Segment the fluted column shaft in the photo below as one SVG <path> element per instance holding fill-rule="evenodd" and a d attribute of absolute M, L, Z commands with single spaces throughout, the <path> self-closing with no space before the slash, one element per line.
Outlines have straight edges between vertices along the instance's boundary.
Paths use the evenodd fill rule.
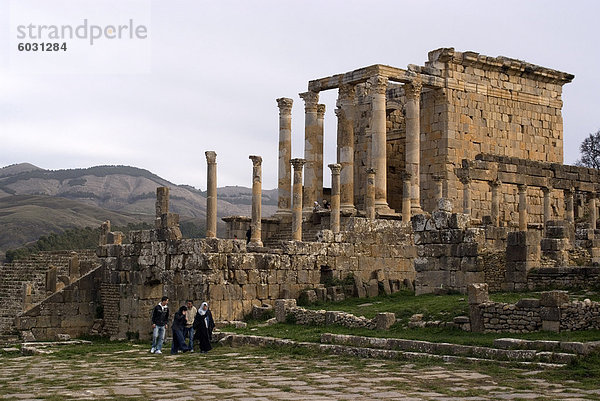
<path fill-rule="evenodd" d="M 402 177 L 403 183 L 402 210 L 402 221 L 407 222 L 411 221 L 411 174 L 405 171 Z"/>
<path fill-rule="evenodd" d="M 307 92 L 299 94 L 305 103 L 305 131 L 304 158 L 306 162 L 304 169 L 303 208 L 307 211 L 312 210 L 314 202 L 317 201 L 317 155 L 319 146 L 318 143 L 319 130 L 317 112 L 319 94 L 315 92 Z"/>
<path fill-rule="evenodd" d="M 292 239 L 298 241 L 302 241 L 302 224 L 303 196 L 302 179 L 303 167 L 306 161 L 304 159 L 297 158 L 289 160 L 293 168 L 293 192 L 292 215 Z"/>
<path fill-rule="evenodd" d="M 518 201 L 519 223 L 519 231 L 527 231 L 528 220 L 527 203 L 527 185 L 521 184 L 518 187 L 519 203 Z"/>
<path fill-rule="evenodd" d="M 367 182 L 365 200 L 365 205 L 366 217 L 371 220 L 374 220 L 376 215 L 376 169 L 370 168 L 366 170 L 367 176 Z"/>
<path fill-rule="evenodd" d="M 212 151 L 206 151 L 205 154 L 207 162 L 207 195 L 206 218 L 206 238 L 215 238 L 217 235 L 217 175 L 216 152 Z"/>
<path fill-rule="evenodd" d="M 341 165 L 340 182 L 340 197 L 341 209 L 347 211 L 351 211 L 355 209 L 354 202 L 354 127 L 355 105 L 355 86 L 344 84 L 339 87 L 337 106 L 335 113 L 338 119 L 337 132 L 337 161 Z"/>
<path fill-rule="evenodd" d="M 542 187 L 543 197 L 543 223 L 545 227 L 545 225 L 547 221 L 551 220 L 552 216 L 551 215 L 551 190 L 553 190 L 549 187 Z"/>
<path fill-rule="evenodd" d="M 371 87 L 372 106 L 371 117 L 371 129 L 372 135 L 371 142 L 371 167 L 376 171 L 375 176 L 375 207 L 378 209 L 384 209 L 388 208 L 387 199 L 387 162 L 386 151 L 387 141 L 386 118 L 386 92 L 388 81 L 386 77 L 377 75 L 370 79 Z"/>
<path fill-rule="evenodd" d="M 571 190 L 566 190 L 564 191 L 564 195 L 566 199 L 566 203 L 565 218 L 568 222 L 573 223 L 574 223 L 574 192 L 571 188 Z"/>
<path fill-rule="evenodd" d="M 291 155 L 291 113 L 293 100 L 288 98 L 278 98 L 277 102 L 279 110 L 279 147 L 278 170 L 278 209 L 275 215 L 282 216 L 287 216 L 291 215 L 291 167 L 290 163 Z"/>
<path fill-rule="evenodd" d="M 500 207 L 500 200 L 499 191 L 502 183 L 498 180 L 493 180 L 495 181 L 490 182 L 492 199 L 491 204 L 491 215 L 492 223 L 495 227 L 499 227 Z"/>
<path fill-rule="evenodd" d="M 337 164 L 329 164 L 328 166 L 331 170 L 331 194 L 330 225 L 330 229 L 335 233 L 339 233 L 340 229 L 340 179 L 341 165 L 336 163 Z"/>
<path fill-rule="evenodd" d="M 248 157 L 251 159 L 253 164 L 252 181 L 252 206 L 251 229 L 251 237 L 249 245 L 254 246 L 262 246 L 263 244 L 261 238 L 261 206 L 262 184 L 262 157 L 253 155 Z"/>
<path fill-rule="evenodd" d="M 420 196 L 420 96 L 422 85 L 420 81 L 414 81 L 410 84 L 404 85 L 406 100 L 406 144 L 405 149 L 406 165 L 406 169 L 411 175 L 411 207 L 413 210 L 413 214 L 417 213 L 421 213 Z"/>
<path fill-rule="evenodd" d="M 467 177 L 465 177 L 460 179 L 460 180 L 463 185 L 463 214 L 471 215 L 471 189 L 470 187 L 471 183 L 471 179 Z"/>
<path fill-rule="evenodd" d="M 324 116 L 326 108 L 324 104 L 317 104 L 317 134 L 316 141 L 315 164 L 315 170 L 316 184 L 315 182 L 316 200 L 321 204 L 323 200 L 324 164 L 324 157 L 323 153 L 324 145 Z"/>

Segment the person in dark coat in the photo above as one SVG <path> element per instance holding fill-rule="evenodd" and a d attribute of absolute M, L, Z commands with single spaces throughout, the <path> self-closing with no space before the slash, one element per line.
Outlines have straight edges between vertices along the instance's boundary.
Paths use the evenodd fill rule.
<path fill-rule="evenodd" d="M 186 315 L 187 311 L 187 307 L 184 305 L 179 308 L 178 312 L 175 313 L 172 325 L 172 331 L 173 337 L 172 341 L 171 354 L 176 354 L 180 351 L 185 352 L 189 351 L 189 346 L 185 342 L 184 335 L 184 331 L 186 327 L 187 322 Z"/>
<path fill-rule="evenodd" d="M 251 228 L 247 228 L 249 229 L 246 232 L 246 241 L 247 245 L 249 243 L 251 239 L 251 235 L 252 231 Z"/>
<path fill-rule="evenodd" d="M 204 302 L 199 309 L 194 320 L 194 336 L 195 340 L 199 345 L 201 353 L 206 353 L 212 349 L 210 342 L 212 336 L 212 332 L 215 326 L 211 311 L 210 311 L 206 302 Z"/>

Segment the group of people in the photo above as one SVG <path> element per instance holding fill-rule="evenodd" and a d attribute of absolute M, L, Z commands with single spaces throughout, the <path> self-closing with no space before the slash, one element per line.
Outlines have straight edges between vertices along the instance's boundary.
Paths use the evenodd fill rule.
<path fill-rule="evenodd" d="M 187 300 L 185 305 L 181 306 L 175 314 L 171 325 L 172 333 L 172 339 L 171 354 L 176 354 L 179 352 L 194 352 L 194 347 L 197 343 L 201 353 L 206 353 L 212 349 L 210 342 L 215 324 L 207 302 L 203 302 L 198 310 L 191 300 Z M 168 307 L 169 297 L 163 296 L 160 303 L 153 308 L 151 321 L 153 330 L 151 353 L 161 354 L 166 332 L 169 322 L 169 309 Z"/>

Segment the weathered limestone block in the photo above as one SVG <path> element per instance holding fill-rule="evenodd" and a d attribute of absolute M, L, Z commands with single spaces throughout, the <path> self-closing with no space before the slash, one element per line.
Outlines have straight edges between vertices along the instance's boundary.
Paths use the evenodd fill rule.
<path fill-rule="evenodd" d="M 544 307 L 559 307 L 564 304 L 569 302 L 569 297 L 567 291 L 561 291 L 556 290 L 552 291 L 541 292 L 540 300 L 540 305 Z"/>
<path fill-rule="evenodd" d="M 292 308 L 296 308 L 296 299 L 276 299 L 275 302 L 275 317 L 279 323 L 285 322 L 288 311 Z"/>
<path fill-rule="evenodd" d="M 468 297 L 468 301 L 470 305 L 484 303 L 489 301 L 488 284 L 484 283 L 476 283 L 468 285 L 467 289 Z"/>
<path fill-rule="evenodd" d="M 395 314 L 390 312 L 387 312 L 383 313 L 378 313 L 375 318 L 375 323 L 376 329 L 381 330 L 388 330 L 394 323 L 395 325 L 396 319 Z"/>

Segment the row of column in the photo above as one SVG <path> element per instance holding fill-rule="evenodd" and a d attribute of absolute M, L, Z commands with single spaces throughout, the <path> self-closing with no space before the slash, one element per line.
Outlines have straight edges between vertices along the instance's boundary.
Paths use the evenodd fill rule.
<path fill-rule="evenodd" d="M 501 193 L 500 188 L 503 182 L 498 179 L 488 182 L 491 189 L 491 222 L 495 227 L 499 226 L 500 218 L 500 199 Z M 527 184 L 517 184 L 519 223 L 519 231 L 526 231 L 528 222 L 527 199 Z M 460 177 L 460 180 L 463 185 L 463 213 L 471 215 L 471 179 L 468 177 Z M 548 221 L 552 219 L 551 201 L 551 193 L 553 188 L 549 186 L 541 187 L 543 195 L 543 218 L 544 222 Z M 574 222 L 574 190 L 564 190 L 566 207 L 565 210 L 565 220 L 572 223 Z M 597 213 L 595 196 L 590 196 L 589 203 L 591 228 L 596 228 Z"/>
<path fill-rule="evenodd" d="M 304 158 L 306 162 L 304 169 L 303 207 L 305 211 L 311 211 L 315 202 L 320 202 L 323 197 L 323 129 L 325 105 L 319 103 L 319 93 L 310 91 L 299 94 L 305 104 L 305 131 Z M 341 84 L 339 90 L 335 113 L 338 119 L 337 130 L 337 164 L 341 165 L 340 176 L 340 208 L 344 211 L 354 211 L 354 132 L 356 108 L 354 85 Z M 375 172 L 374 184 L 375 192 L 375 209 L 381 212 L 389 211 L 387 200 L 387 166 L 386 93 L 388 80 L 385 76 L 376 75 L 369 79 L 368 84 L 372 101 L 372 108 L 370 125 L 371 133 L 371 167 Z M 408 192 L 412 214 L 421 213 L 420 198 L 420 96 L 422 85 L 418 80 L 404 85 L 406 97 L 406 169 L 410 182 Z M 290 197 L 291 173 L 288 162 L 291 157 L 291 110 L 294 100 L 287 98 L 279 98 L 277 102 L 279 109 L 279 139 L 278 216 L 291 215 L 291 201 Z"/>
<path fill-rule="evenodd" d="M 252 174 L 252 202 L 250 246 L 263 246 L 261 238 L 262 231 L 261 227 L 262 171 L 262 156 L 250 155 L 249 158 L 252 162 L 253 167 Z M 206 238 L 215 238 L 217 231 L 217 194 L 216 153 L 208 150 L 205 154 L 207 162 L 207 187 Z M 288 164 L 293 166 L 292 215 L 292 240 L 301 240 L 302 236 L 303 188 L 302 180 L 303 170 L 306 160 L 300 158 L 290 159 Z M 332 177 L 331 210 L 330 220 L 331 230 L 335 233 L 340 232 L 340 179 L 341 165 L 336 163 L 328 166 L 331 170 Z"/>

